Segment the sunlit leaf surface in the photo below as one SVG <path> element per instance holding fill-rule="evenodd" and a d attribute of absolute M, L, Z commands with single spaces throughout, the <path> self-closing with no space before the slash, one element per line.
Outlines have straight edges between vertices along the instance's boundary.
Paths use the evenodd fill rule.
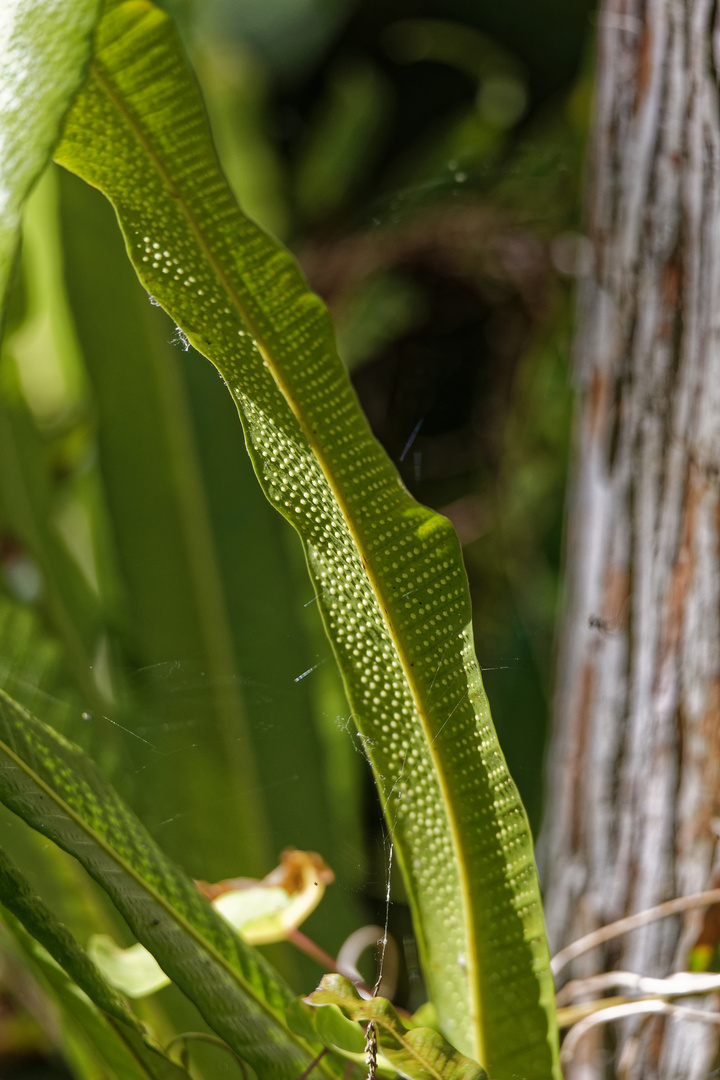
<path fill-rule="evenodd" d="M 468 589 L 457 538 L 449 522 L 412 500 L 369 429 L 336 353 L 328 311 L 308 290 L 291 257 L 240 214 L 217 165 L 200 99 L 166 15 L 144 0 L 111 1 L 106 7 L 90 77 L 69 115 L 56 159 L 105 192 L 117 210 L 131 257 L 147 290 L 169 311 L 193 345 L 216 364 L 238 404 L 255 466 L 268 498 L 302 535 L 318 601 L 376 777 L 407 880 L 426 973 L 444 1032 L 458 1047 L 482 1062 L 496 1080 L 522 1075 L 526 1080 L 557 1075 L 557 1044 L 552 983 L 528 822 L 497 743 L 474 651 Z"/>
<path fill-rule="evenodd" d="M 0 302 L 3 298 L 14 255 L 22 205 L 33 184 L 45 166 L 60 131 L 61 122 L 73 94 L 80 85 L 90 55 L 92 31 L 99 7 L 98 0 L 4 0 L 0 8 Z"/>

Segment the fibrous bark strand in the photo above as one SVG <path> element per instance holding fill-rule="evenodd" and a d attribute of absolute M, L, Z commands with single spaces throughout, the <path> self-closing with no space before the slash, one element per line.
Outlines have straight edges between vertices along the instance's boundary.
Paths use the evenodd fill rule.
<path fill-rule="evenodd" d="M 567 549 L 568 597 L 559 653 L 555 734 L 550 756 L 549 807 L 542 847 L 550 944 L 556 949 L 596 927 L 669 898 L 706 889 L 720 870 L 720 499 L 720 131 L 717 69 L 720 41 L 716 8 L 709 0 L 605 0 L 598 17 L 598 66 L 595 129 L 588 179 L 588 231 L 595 255 L 593 272 L 581 283 L 576 357 L 579 398 Z M 627 1080 L 705 1077 L 716 1052 L 717 1033 L 711 1026 L 652 1018 L 616 1026 L 616 1070 Z M 703 921 L 698 912 L 636 930 L 620 943 L 578 961 L 573 974 L 589 974 L 610 965 L 656 977 L 684 968 Z M 601 1034 L 583 1042 L 569 1076 L 588 1078 L 609 1075 Z"/>

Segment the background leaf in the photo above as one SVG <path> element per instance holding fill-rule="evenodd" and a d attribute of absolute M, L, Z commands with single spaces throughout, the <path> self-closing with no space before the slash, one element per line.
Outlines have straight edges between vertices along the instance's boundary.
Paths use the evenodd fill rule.
<path fill-rule="evenodd" d="M 61 123 L 72 96 L 80 85 L 91 51 L 91 37 L 99 8 L 99 0 L 79 0 L 70 4 L 60 0 L 5 0 L 0 15 L 0 179 L 0 300 L 3 300 L 15 253 L 22 206 L 32 186 L 44 168 L 60 132 Z"/>
<path fill-rule="evenodd" d="M 211 1027 L 264 1077 L 294 1078 L 314 1057 L 313 1051 L 287 1029 L 283 1010 L 293 995 L 255 951 L 244 943 L 200 895 L 192 882 L 161 853 L 139 822 L 112 791 L 83 752 L 46 727 L 0 691 L 0 799 L 26 822 L 75 856 L 106 891 L 121 912 L 138 940 L 153 953 L 169 976 L 197 1006 Z M 329 1059 L 321 1070 L 333 1074 Z"/>

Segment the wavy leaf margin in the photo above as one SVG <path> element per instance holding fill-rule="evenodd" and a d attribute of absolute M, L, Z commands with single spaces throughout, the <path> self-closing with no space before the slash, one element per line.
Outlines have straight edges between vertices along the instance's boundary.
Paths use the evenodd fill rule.
<path fill-rule="evenodd" d="M 408 884 L 426 974 L 445 1034 L 500 1080 L 521 1074 L 528 1080 L 559 1076 L 554 994 L 530 832 L 526 816 L 496 739 L 474 651 L 469 596 L 458 540 L 449 522 L 413 501 L 369 429 L 336 352 L 328 312 L 309 290 L 291 257 L 240 213 L 218 167 L 198 92 L 167 17 L 147 0 L 108 0 L 89 79 L 70 112 L 56 159 L 105 192 L 116 209 L 133 264 L 147 289 L 175 319 L 192 344 L 216 365 L 237 402 L 255 468 L 268 498 L 301 534 L 320 608 L 377 781 Z"/>

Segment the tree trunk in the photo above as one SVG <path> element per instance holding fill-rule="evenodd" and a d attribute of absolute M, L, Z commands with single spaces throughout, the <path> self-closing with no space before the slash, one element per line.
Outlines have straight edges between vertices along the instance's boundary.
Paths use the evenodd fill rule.
<path fill-rule="evenodd" d="M 720 125 L 719 119 L 720 13 L 712 0 L 605 0 L 599 13 L 596 115 L 588 179 L 588 232 L 595 263 L 581 287 L 577 349 L 576 461 L 571 491 L 567 551 L 568 590 L 559 655 L 555 729 L 549 758 L 548 811 L 541 846 L 551 947 L 557 949 L 596 927 L 667 899 L 708 888 L 720 868 Z M 573 1080 L 618 1075 L 627 1080 L 706 1078 L 716 1060 L 718 1029 L 709 1024 L 649 1017 L 595 1029 L 583 1037 L 566 1072 Z M 618 968 L 660 977 L 684 969 L 704 916 L 697 912 L 646 926 L 575 963 L 573 975 Z M 710 1009 L 710 999 L 682 1003 Z"/>

